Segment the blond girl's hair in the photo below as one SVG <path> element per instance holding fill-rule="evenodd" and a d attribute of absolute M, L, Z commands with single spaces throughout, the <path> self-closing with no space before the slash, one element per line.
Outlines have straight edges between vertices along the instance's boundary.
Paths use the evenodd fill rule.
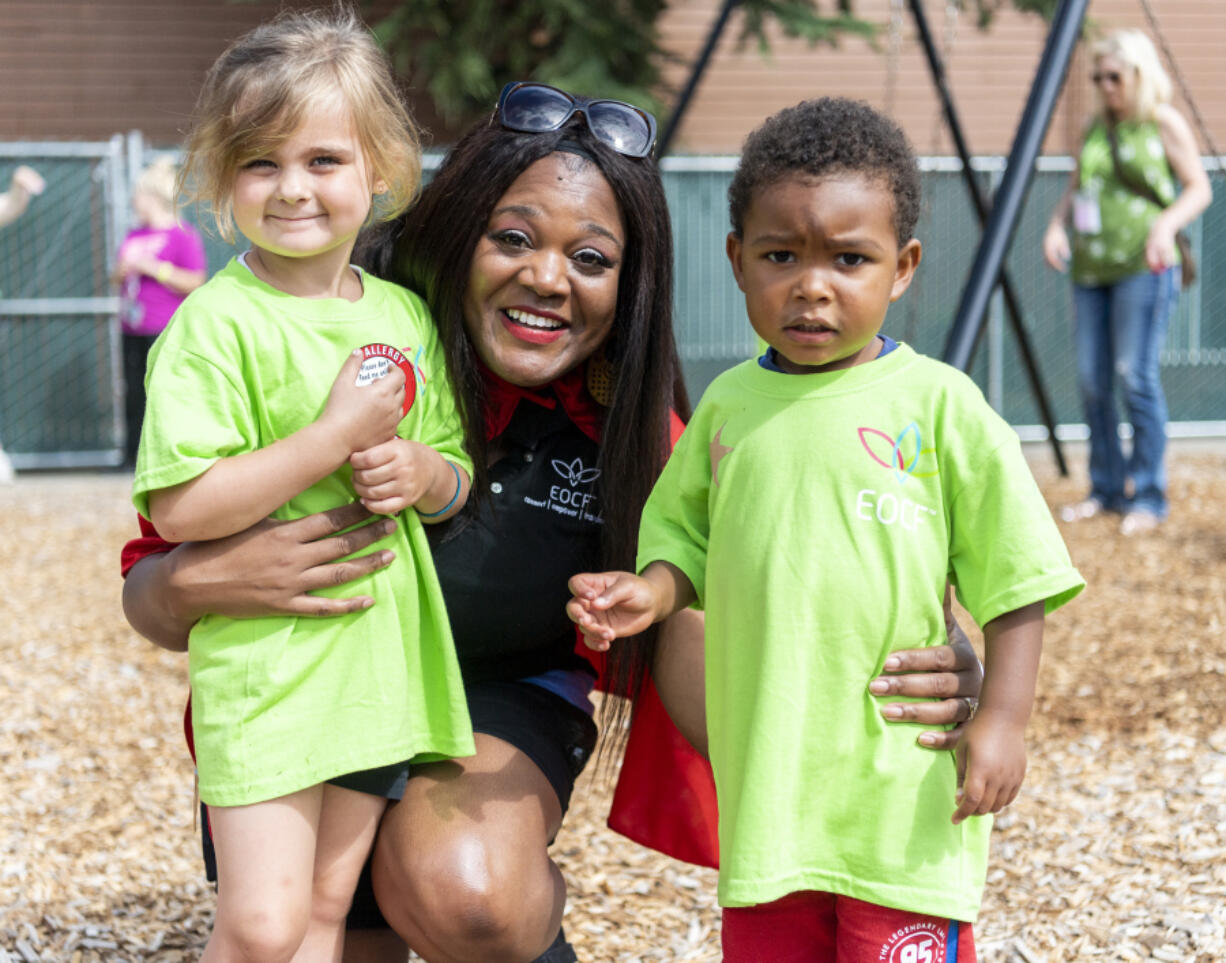
<path fill-rule="evenodd" d="M 150 162 L 139 174 L 134 185 L 134 191 L 144 194 L 165 205 L 168 210 L 173 212 L 176 206 L 178 166 L 174 158 L 163 154 Z"/>
<path fill-rule="evenodd" d="M 348 108 L 360 145 L 368 163 L 372 185 L 381 180 L 387 189 L 375 197 L 371 219 L 388 221 L 403 212 L 413 200 L 421 181 L 421 156 L 417 128 L 402 101 L 387 58 L 368 29 L 349 8 L 339 4 L 330 11 L 286 11 L 234 41 L 209 69 L 195 108 L 180 179 L 181 190 L 190 199 L 210 209 L 219 232 L 228 241 L 234 238 L 232 190 L 240 166 L 267 154 L 293 135 L 308 111 L 322 104 L 342 103 Z"/>
<path fill-rule="evenodd" d="M 1133 72 L 1132 96 L 1135 119 L 1143 121 L 1152 121 L 1159 106 L 1170 103 L 1172 95 L 1172 84 L 1169 76 L 1163 67 L 1153 43 L 1145 33 L 1136 29 L 1122 29 L 1111 32 L 1094 45 L 1092 53 L 1095 60 L 1105 56 L 1113 56 Z M 1100 113 L 1106 112 L 1100 98 Z"/>

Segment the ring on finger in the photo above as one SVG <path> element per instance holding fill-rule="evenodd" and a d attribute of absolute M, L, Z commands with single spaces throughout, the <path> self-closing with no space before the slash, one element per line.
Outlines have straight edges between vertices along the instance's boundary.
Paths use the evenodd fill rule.
<path fill-rule="evenodd" d="M 968 722 L 973 719 L 977 711 L 979 700 L 972 697 L 961 697 L 961 701 L 965 704 L 967 711 L 967 715 L 964 721 Z"/>

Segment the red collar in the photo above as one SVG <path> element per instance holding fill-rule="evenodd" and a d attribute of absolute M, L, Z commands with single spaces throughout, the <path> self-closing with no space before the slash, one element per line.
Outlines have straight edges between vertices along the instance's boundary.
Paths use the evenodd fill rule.
<path fill-rule="evenodd" d="M 493 439 L 505 431 L 520 401 L 526 400 L 552 410 L 560 402 L 563 410 L 572 422 L 593 441 L 599 443 L 605 412 L 587 391 L 585 379 L 586 366 L 582 364 L 549 384 L 533 388 L 527 388 L 512 384 L 501 378 L 481 364 L 480 367 L 486 390 L 486 439 Z"/>

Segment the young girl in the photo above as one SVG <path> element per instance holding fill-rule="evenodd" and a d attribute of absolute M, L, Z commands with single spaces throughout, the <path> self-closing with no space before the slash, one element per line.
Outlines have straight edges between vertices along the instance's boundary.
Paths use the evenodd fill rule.
<path fill-rule="evenodd" d="M 446 614 L 421 524 L 449 518 L 466 500 L 471 468 L 431 319 L 419 298 L 349 266 L 355 239 L 372 214 L 390 219 L 404 209 L 419 183 L 420 160 L 414 128 L 397 96 L 386 61 L 366 29 L 350 15 L 289 13 L 241 38 L 222 55 L 207 75 L 189 142 L 185 173 L 228 237 L 236 225 L 252 246 L 186 300 L 152 352 L 148 407 L 134 483 L 134 503 L 168 539 L 201 541 L 239 532 L 267 515 L 291 519 L 352 500 L 355 491 L 371 511 L 402 516 L 386 542 L 397 560 L 358 593 L 379 598 L 379 605 L 338 619 L 202 617 L 189 644 L 195 742 L 201 799 L 208 804 L 219 869 L 217 916 L 203 960 L 339 959 L 346 909 L 388 795 L 407 774 L 406 760 L 473 754 L 474 747 Z M 368 366 L 381 361 L 390 374 L 372 379 Z"/>
<path fill-rule="evenodd" d="M 145 404 L 144 386 L 148 355 L 156 339 L 186 296 L 204 282 L 206 275 L 206 254 L 199 234 L 194 227 L 179 220 L 176 211 L 176 167 L 172 159 L 162 156 L 143 169 L 132 192 L 132 207 L 136 222 L 119 247 L 112 279 L 120 288 L 123 368 L 125 397 L 125 467 L 134 467 Z"/>

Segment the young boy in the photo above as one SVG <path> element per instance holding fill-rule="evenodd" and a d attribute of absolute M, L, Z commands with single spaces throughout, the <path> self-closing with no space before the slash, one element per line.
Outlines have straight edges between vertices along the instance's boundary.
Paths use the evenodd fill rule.
<path fill-rule="evenodd" d="M 597 650 L 696 601 L 706 608 L 707 720 L 719 801 L 724 960 L 728 962 L 974 960 L 969 923 L 976 918 L 985 875 L 990 819 L 966 817 L 999 811 L 1013 800 L 1025 772 L 1024 727 L 1031 711 L 1044 616 L 1084 588 L 1021 454 L 1017 436 L 989 407 L 969 378 L 879 334 L 889 305 L 906 291 L 920 260 L 918 170 L 905 136 L 891 121 L 857 102 L 826 98 L 781 111 L 750 136 L 729 192 L 732 226 L 726 249 L 753 327 L 770 347 L 764 356 L 723 373 L 708 389 L 646 505 L 640 532 L 638 576 L 619 572 L 574 576 L 568 612 Z M 955 754 L 927 752 L 882 720 L 864 684 L 897 648 L 944 641 L 943 599 L 947 578 L 986 634 L 986 678 L 979 707 Z"/>

